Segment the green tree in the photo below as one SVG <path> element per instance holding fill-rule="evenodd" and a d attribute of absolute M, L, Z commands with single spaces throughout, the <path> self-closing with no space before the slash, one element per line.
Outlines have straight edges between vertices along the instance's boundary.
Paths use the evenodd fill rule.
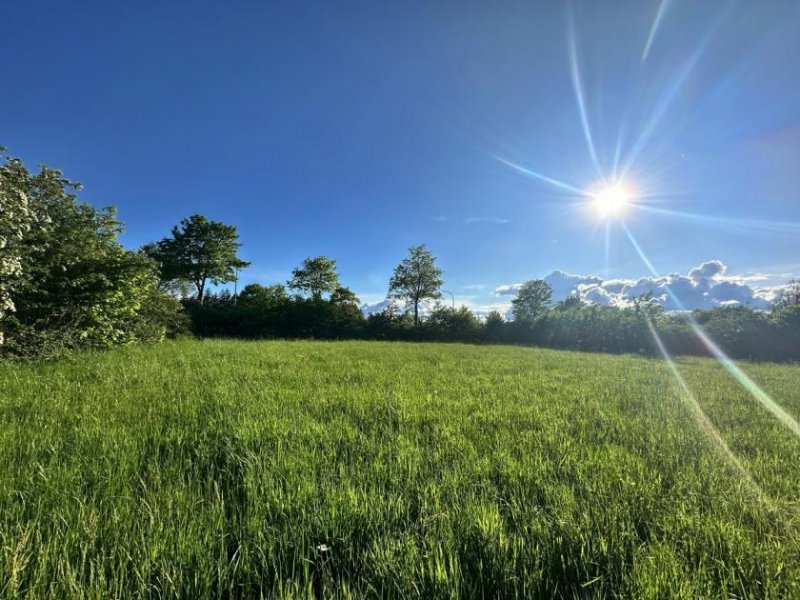
<path fill-rule="evenodd" d="M 188 334 L 190 330 L 190 321 L 188 315 L 182 309 L 180 301 L 174 296 L 160 290 L 155 287 L 150 287 L 145 294 L 135 317 L 130 323 L 130 331 L 137 341 L 148 342 L 160 342 L 166 337 L 173 338 Z"/>
<path fill-rule="evenodd" d="M 285 287 L 280 284 L 265 286 L 258 284 L 247 284 L 239 295 L 238 304 L 243 307 L 250 308 L 273 309 L 287 302 L 289 298 Z"/>
<path fill-rule="evenodd" d="M 3 344 L 2 320 L 6 314 L 12 313 L 15 309 L 11 294 L 19 284 L 22 273 L 22 255 L 24 251 L 24 237 L 31 227 L 33 220 L 26 191 L 30 184 L 29 174 L 20 161 L 4 156 L 4 163 L 0 168 L 0 345 Z M 6 151 L 1 146 L 0 153 Z"/>
<path fill-rule="evenodd" d="M 293 270 L 292 277 L 287 284 L 289 288 L 309 293 L 312 299 L 316 301 L 321 300 L 323 293 L 333 294 L 339 286 L 339 277 L 336 271 L 336 260 L 323 256 L 305 259 L 302 266 Z"/>
<path fill-rule="evenodd" d="M 365 322 L 364 317 L 359 307 L 360 300 L 348 287 L 340 286 L 331 294 L 330 301 L 333 308 L 333 317 L 335 321 L 335 326 L 337 334 L 342 335 L 351 335 L 359 332 Z"/>
<path fill-rule="evenodd" d="M 338 286 L 331 295 L 330 299 L 331 303 L 342 305 L 349 304 L 357 307 L 360 301 L 356 294 L 346 287 L 342 286 Z"/>
<path fill-rule="evenodd" d="M 191 294 L 192 283 L 183 279 L 165 279 L 163 265 L 164 257 L 161 251 L 159 242 L 153 242 L 143 245 L 139 250 L 140 253 L 149 258 L 157 265 L 157 281 L 156 288 L 158 291 L 166 293 L 174 297 L 183 298 L 188 298 Z"/>
<path fill-rule="evenodd" d="M 15 313 L 6 315 L 2 326 L 7 338 L 7 351 L 17 354 L 40 355 L 77 347 L 102 347 L 136 341 L 147 328 L 147 338 L 152 340 L 154 329 L 142 327 L 146 305 L 152 298 L 156 280 L 156 264 L 141 253 L 126 251 L 116 239 L 123 228 L 112 207 L 96 208 L 79 201 L 76 194 L 80 186 L 64 178 L 60 172 L 44 167 L 35 175 L 30 174 L 18 161 L 10 167 L 17 172 L 13 178 L 18 192 L 25 196 L 31 224 L 23 233 L 16 260 L 18 264 L 9 298 L 15 309 Z"/>
<path fill-rule="evenodd" d="M 150 256 L 160 264 L 162 281 L 187 281 L 195 287 L 198 302 L 204 302 L 207 283 L 219 284 L 235 281 L 238 270 L 246 267 L 250 264 L 237 256 L 237 251 L 241 246 L 236 226 L 210 220 L 199 213 L 181 221 L 179 225 L 173 228 L 171 237 L 165 238 L 158 242 L 156 248 L 149 250 Z"/>
<path fill-rule="evenodd" d="M 552 288 L 543 280 L 531 280 L 522 284 L 516 296 L 511 302 L 515 322 L 531 324 L 540 316 L 549 304 L 552 296 Z"/>
<path fill-rule="evenodd" d="M 647 319 L 653 321 L 661 316 L 664 312 L 663 307 L 660 302 L 655 296 L 652 291 L 649 291 L 632 298 L 632 307 L 636 315 L 642 315 Z"/>
<path fill-rule="evenodd" d="M 800 280 L 794 279 L 788 282 L 784 290 L 783 289 L 772 305 L 773 310 L 778 310 L 791 306 L 800 305 Z"/>
<path fill-rule="evenodd" d="M 505 320 L 502 314 L 498 310 L 493 310 L 487 314 L 484 323 L 484 329 L 486 338 L 491 341 L 499 341 L 502 337 L 503 331 L 505 324 Z"/>
<path fill-rule="evenodd" d="M 419 303 L 427 299 L 438 300 L 442 295 L 440 289 L 443 284 L 441 277 L 443 271 L 435 265 L 435 257 L 424 245 L 409 247 L 409 255 L 396 267 L 390 280 L 388 298 L 401 300 L 413 306 L 414 325 L 419 326 Z"/>
<path fill-rule="evenodd" d="M 580 309 L 585 307 L 585 303 L 577 293 L 573 293 L 563 300 L 556 303 L 554 307 L 555 310 L 563 311 L 567 311 L 575 309 Z"/>
<path fill-rule="evenodd" d="M 800 302 L 780 307 L 772 311 L 770 315 L 770 320 L 777 338 L 776 343 L 772 347 L 773 355 L 785 360 L 796 360 L 800 359 Z"/>
<path fill-rule="evenodd" d="M 480 338 L 481 322 L 465 305 L 455 308 L 441 305 L 437 303 L 424 325 L 427 332 L 435 339 L 469 341 L 475 341 Z"/>

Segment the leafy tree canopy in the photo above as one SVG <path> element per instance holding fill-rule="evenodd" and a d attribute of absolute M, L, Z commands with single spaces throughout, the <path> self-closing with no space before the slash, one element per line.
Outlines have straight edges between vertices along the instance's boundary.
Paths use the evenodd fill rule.
<path fill-rule="evenodd" d="M 195 214 L 181 221 L 179 225 L 173 228 L 171 237 L 162 239 L 156 246 L 145 250 L 160 264 L 162 281 L 187 281 L 194 285 L 198 302 L 202 303 L 204 299 L 207 283 L 218 284 L 235 281 L 238 269 L 246 268 L 250 264 L 237 256 L 237 252 L 240 247 L 239 236 L 235 226 L 211 220 L 200 214 Z"/>
<path fill-rule="evenodd" d="M 7 160 L 0 176 L 3 202 L 18 212 L 2 213 L 3 236 L 12 241 L 13 270 L 4 265 L 3 287 L 8 310 L 0 324 L 6 338 L 6 351 L 16 354 L 41 355 L 79 347 L 103 347 L 158 336 L 163 327 L 142 324 L 146 314 L 163 316 L 170 310 L 177 311 L 177 306 L 153 308 L 158 302 L 155 297 L 156 265 L 141 253 L 126 251 L 116 239 L 122 228 L 113 207 L 97 208 L 79 201 L 76 194 L 81 186 L 64 178 L 59 171 L 42 167 L 39 173 L 31 174 L 18 160 Z"/>
<path fill-rule="evenodd" d="M 309 294 L 313 300 L 321 300 L 323 293 L 334 294 L 339 286 L 339 277 L 336 271 L 336 260 L 323 256 L 305 259 L 302 266 L 293 270 L 292 277 L 288 282 L 288 287 Z"/>
<path fill-rule="evenodd" d="M 13 312 L 15 308 L 11 295 L 16 286 L 22 271 L 22 263 L 23 241 L 26 233 L 30 230 L 33 220 L 26 191 L 30 186 L 30 175 L 19 160 L 4 157 L 5 161 L 0 168 L 0 322 L 7 313 Z M 0 328 L 0 344 L 3 344 L 3 332 Z M 4 148 L 0 147 L 0 152 L 4 152 Z"/>
<path fill-rule="evenodd" d="M 538 279 L 525 282 L 520 288 L 517 295 L 511 302 L 513 315 L 516 322 L 521 323 L 533 323 L 539 315 L 541 315 L 550 302 L 552 294 L 552 288 L 543 280 Z"/>
<path fill-rule="evenodd" d="M 800 305 L 800 280 L 794 279 L 789 281 L 785 289 L 780 294 L 773 304 L 773 309 L 777 309 L 779 310 L 791 306 Z"/>
<path fill-rule="evenodd" d="M 258 284 L 247 284 L 239 295 L 239 304 L 244 307 L 249 307 L 267 309 L 272 309 L 285 303 L 289 297 L 284 286 L 280 284 L 265 286 Z"/>
<path fill-rule="evenodd" d="M 430 299 L 435 300 L 441 298 L 442 270 L 436 266 L 434 256 L 424 245 L 409 247 L 409 255 L 396 267 L 390 280 L 388 298 L 402 300 L 412 306 L 415 326 L 419 324 L 419 304 L 424 300 Z"/>
<path fill-rule="evenodd" d="M 348 288 L 343 286 L 338 286 L 331 295 L 330 301 L 335 304 L 341 304 L 339 305 L 348 304 L 358 306 L 360 301 L 356 294 Z"/>

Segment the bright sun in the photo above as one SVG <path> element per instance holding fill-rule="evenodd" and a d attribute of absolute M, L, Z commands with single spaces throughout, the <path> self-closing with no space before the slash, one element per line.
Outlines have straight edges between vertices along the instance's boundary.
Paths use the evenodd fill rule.
<path fill-rule="evenodd" d="M 630 205 L 633 199 L 633 195 L 629 187 L 624 182 L 619 181 L 615 182 L 602 182 L 591 195 L 593 205 L 597 212 L 604 216 L 619 215 L 626 207 Z"/>

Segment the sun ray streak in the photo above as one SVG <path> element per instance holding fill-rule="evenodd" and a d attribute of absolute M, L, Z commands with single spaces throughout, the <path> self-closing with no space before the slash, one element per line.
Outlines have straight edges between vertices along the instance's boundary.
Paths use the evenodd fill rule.
<path fill-rule="evenodd" d="M 493 155 L 495 159 L 509 167 L 525 175 L 547 183 L 568 192 L 582 196 L 590 196 L 587 192 L 569 184 L 547 176 L 507 160 L 499 156 Z"/>
<path fill-rule="evenodd" d="M 708 435 L 715 446 L 722 455 L 730 464 L 759 494 L 764 494 L 743 465 L 734 454 L 716 427 L 703 410 L 662 341 L 656 329 L 647 313 L 643 312 L 646 323 L 663 359 L 667 364 L 673 376 L 681 389 L 683 399 L 688 406 L 691 412 L 704 432 Z"/>
<path fill-rule="evenodd" d="M 647 39 L 642 55 L 641 62 L 644 63 L 647 59 L 657 32 L 659 28 L 667 8 L 670 3 L 670 0 L 661 0 Z"/>
<path fill-rule="evenodd" d="M 727 356 L 703 330 L 699 323 L 689 314 L 687 318 L 691 328 L 706 348 L 729 374 L 767 410 L 771 413 L 800 439 L 800 424 L 763 390 Z M 656 278 L 660 276 L 639 245 L 625 223 L 621 222 L 624 231 L 642 260 Z M 674 294 L 669 285 L 664 285 L 665 289 L 672 300 L 681 310 L 686 310 L 679 298 Z"/>
<path fill-rule="evenodd" d="M 619 170 L 619 166 L 620 162 L 623 139 L 625 135 L 625 131 L 624 122 L 623 122 L 620 127 L 615 147 L 613 163 L 612 167 L 612 171 L 613 179 L 617 179 Z"/>
<path fill-rule="evenodd" d="M 646 211 L 672 217 L 707 222 L 714 225 L 735 228 L 757 230 L 778 233 L 784 233 L 795 234 L 800 233 L 800 222 L 792 222 L 770 221 L 751 219 L 741 219 L 684 212 L 643 205 L 639 207 Z"/>
<path fill-rule="evenodd" d="M 627 236 L 631 242 L 638 254 L 650 271 L 654 276 L 659 277 L 659 276 L 655 268 L 645 254 L 623 221 L 620 222 Z M 668 290 L 669 294 L 672 292 Z"/>
<path fill-rule="evenodd" d="M 711 353 L 738 383 L 753 396 L 768 410 L 796 435 L 800 438 L 800 424 L 765 392 L 726 355 L 702 329 L 698 323 L 691 318 L 690 323 L 696 334 Z"/>
<path fill-rule="evenodd" d="M 645 124 L 637 138 L 625 163 L 622 170 L 623 177 L 628 172 L 637 159 L 639 155 L 646 145 L 677 95 L 680 91 L 699 58 L 704 45 L 701 45 L 701 49 L 695 52 L 685 64 L 681 71 L 676 79 L 656 106 L 652 114 Z"/>
<path fill-rule="evenodd" d="M 635 162 L 657 128 L 665 114 L 675 99 L 716 33 L 730 12 L 731 3 L 720 15 L 712 25 L 698 46 L 683 65 L 673 83 L 669 86 L 642 129 L 634 144 L 622 170 L 622 176 L 626 174 Z"/>
<path fill-rule="evenodd" d="M 587 113 L 585 99 L 578 61 L 577 52 L 577 46 L 573 15 L 570 7 L 568 15 L 568 49 L 571 78 L 584 134 L 591 159 L 598 173 L 602 175 L 602 169 L 599 162 Z"/>

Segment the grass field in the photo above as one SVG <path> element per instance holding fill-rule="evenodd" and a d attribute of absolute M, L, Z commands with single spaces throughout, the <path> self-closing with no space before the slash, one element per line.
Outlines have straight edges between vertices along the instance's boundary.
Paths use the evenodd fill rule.
<path fill-rule="evenodd" d="M 185 342 L 78 356 L 54 364 L 0 365 L 0 597 L 115 597 L 402 596 L 413 597 L 800 597 L 800 441 L 709 359 L 680 360 L 678 367 L 742 468 L 738 467 L 706 431 L 663 361 L 507 347 L 357 342 Z M 800 414 L 800 367 L 746 364 L 742 367 L 796 419 Z"/>

